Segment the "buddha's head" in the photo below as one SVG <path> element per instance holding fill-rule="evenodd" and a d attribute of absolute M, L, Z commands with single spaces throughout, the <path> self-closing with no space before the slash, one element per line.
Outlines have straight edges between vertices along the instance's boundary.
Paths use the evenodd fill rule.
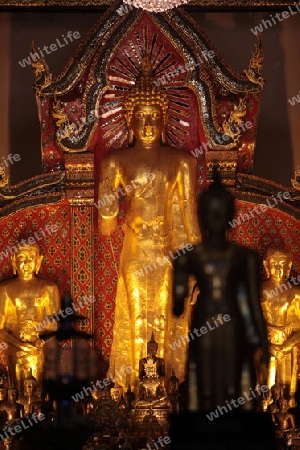
<path fill-rule="evenodd" d="M 9 388 L 8 388 L 7 394 L 8 400 L 10 403 L 16 403 L 17 399 L 19 394 L 17 389 L 13 387 Z"/>
<path fill-rule="evenodd" d="M 271 387 L 271 392 L 273 400 L 276 401 L 280 399 L 282 397 L 283 393 L 282 387 L 279 385 L 276 384 Z"/>
<path fill-rule="evenodd" d="M 25 378 L 24 383 L 24 389 L 25 395 L 30 397 L 31 396 L 35 394 L 37 387 L 37 381 L 35 377 L 34 377 L 30 374 L 29 376 Z"/>
<path fill-rule="evenodd" d="M 280 412 L 287 412 L 288 407 L 288 403 L 286 399 L 285 398 L 281 398 L 278 402 L 278 405 Z"/>
<path fill-rule="evenodd" d="M 45 401 L 47 393 L 46 395 L 46 393 L 45 389 L 42 387 L 37 387 L 36 390 L 36 395 L 40 400 Z"/>
<path fill-rule="evenodd" d="M 207 189 L 202 192 L 199 198 L 199 218 L 202 226 L 208 235 L 223 235 L 230 225 L 229 222 L 233 220 L 234 214 L 234 197 L 225 187 L 221 182 L 216 166 L 213 167 L 213 181 Z"/>
<path fill-rule="evenodd" d="M 168 106 L 167 96 L 160 88 L 155 85 L 150 60 L 146 56 L 142 64 L 141 73 L 134 87 L 129 92 L 124 102 L 124 106 L 126 113 L 126 118 L 129 131 L 129 142 L 132 142 L 134 134 L 137 141 L 147 145 L 157 142 L 161 136 L 164 143 L 165 137 L 165 129 Z"/>
<path fill-rule="evenodd" d="M 18 244 L 18 248 L 16 252 L 12 256 L 13 273 L 15 274 L 18 273 L 21 279 L 28 280 L 32 279 L 34 274 L 37 274 L 40 268 L 43 259 L 43 255 L 40 255 L 39 245 L 35 244 Z"/>
<path fill-rule="evenodd" d="M 116 401 L 114 402 L 119 402 L 121 399 L 123 392 L 123 391 L 122 387 L 116 384 L 113 388 L 111 388 L 110 392 L 112 400 Z"/>
<path fill-rule="evenodd" d="M 268 249 L 267 254 L 263 262 L 266 272 L 268 278 L 277 283 L 284 281 L 285 279 L 289 277 L 292 264 L 292 257 L 290 253 L 285 250 L 279 249 Z"/>
<path fill-rule="evenodd" d="M 174 375 L 172 375 L 169 379 L 169 381 L 167 391 L 169 393 L 178 393 L 179 389 L 179 382 L 178 378 Z"/>

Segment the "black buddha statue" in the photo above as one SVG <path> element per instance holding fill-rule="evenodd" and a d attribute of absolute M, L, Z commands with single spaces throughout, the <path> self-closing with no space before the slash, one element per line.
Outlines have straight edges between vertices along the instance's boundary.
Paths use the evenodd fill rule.
<path fill-rule="evenodd" d="M 189 275 L 195 275 L 200 292 L 194 307 L 191 328 L 188 334 L 189 344 L 189 355 L 188 359 L 186 408 L 191 411 L 210 411 L 240 397 L 244 388 L 255 389 L 257 369 L 254 363 L 256 353 L 261 352 L 262 356 L 260 363 L 261 367 L 268 362 L 268 349 L 266 328 L 260 302 L 259 277 L 259 256 L 254 250 L 229 242 L 226 236 L 229 225 L 234 216 L 234 197 L 221 183 L 216 169 L 214 169 L 214 181 L 199 197 L 199 218 L 203 232 L 203 242 L 174 261 L 174 298 L 173 311 L 176 316 L 180 316 L 184 310 L 184 300 L 187 295 Z M 255 408 L 255 402 L 247 402 L 247 409 Z M 246 372 L 248 377 L 241 377 Z M 249 380 L 245 387 L 245 379 Z"/>

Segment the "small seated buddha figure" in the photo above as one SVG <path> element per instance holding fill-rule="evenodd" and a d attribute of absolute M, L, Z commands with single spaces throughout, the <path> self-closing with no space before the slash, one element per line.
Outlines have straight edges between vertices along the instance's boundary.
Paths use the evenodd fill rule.
<path fill-rule="evenodd" d="M 100 408 L 101 398 L 101 394 L 99 390 L 93 390 L 92 395 L 91 393 L 91 398 L 88 399 L 86 407 L 86 412 L 88 415 L 92 415 L 96 409 Z"/>
<path fill-rule="evenodd" d="M 268 338 L 270 346 L 270 364 L 268 374 L 268 385 L 269 389 L 275 383 L 283 387 L 284 396 L 288 399 L 290 407 L 295 406 L 294 395 L 296 390 L 297 378 L 297 346 L 300 342 L 300 300 L 299 289 L 287 279 L 289 278 L 292 264 L 292 257 L 286 250 L 278 249 L 269 249 L 264 260 L 264 265 L 268 279 L 263 282 L 262 290 L 261 303 L 267 325 Z"/>
<path fill-rule="evenodd" d="M 179 398 L 180 394 L 179 389 L 179 381 L 175 374 L 173 373 L 169 380 L 168 384 L 167 389 L 168 398 L 171 404 L 171 408 L 172 412 L 178 412 L 179 410 Z"/>
<path fill-rule="evenodd" d="M 87 409 L 87 415 L 96 423 L 97 429 L 101 429 L 104 434 L 106 430 L 113 429 L 115 425 L 116 418 L 119 412 L 119 407 L 118 403 L 113 400 L 111 396 L 110 390 L 108 386 L 104 386 L 104 388 L 99 390 L 92 391 L 92 399 L 88 400 L 86 411 Z"/>
<path fill-rule="evenodd" d="M 258 408 L 258 411 L 267 412 L 270 405 L 273 403 L 270 389 L 267 390 L 269 391 L 264 392 L 262 396 L 260 404 Z"/>
<path fill-rule="evenodd" d="M 16 421 L 18 419 L 22 419 L 25 415 L 24 411 L 24 407 L 21 403 L 17 403 L 18 395 L 18 391 L 16 388 L 12 387 L 8 388 L 7 397 L 8 397 L 7 402 L 4 403 L 1 408 L 4 413 L 5 413 L 6 417 L 5 423 L 9 425 Z"/>
<path fill-rule="evenodd" d="M 31 374 L 25 379 L 24 384 L 24 395 L 20 397 L 19 402 L 20 403 L 24 406 L 25 415 L 28 415 L 32 413 L 33 404 L 39 401 L 39 399 L 36 393 L 37 389 L 37 382 L 36 378 L 31 375 L 33 374 Z"/>
<path fill-rule="evenodd" d="M 291 448 L 292 442 L 293 434 L 295 430 L 295 422 L 294 415 L 288 412 L 287 407 L 288 409 L 288 403 L 285 398 L 281 398 L 278 402 L 279 407 L 279 411 L 272 415 L 275 426 L 276 437 L 278 441 L 278 443 L 282 448 L 286 449 Z"/>
<path fill-rule="evenodd" d="M 267 410 L 269 412 L 273 414 L 277 413 L 279 410 L 279 401 L 283 396 L 283 390 L 281 386 L 275 384 L 275 385 L 272 386 L 270 391 L 271 391 L 272 402 L 268 405 Z"/>
<path fill-rule="evenodd" d="M 39 333 L 46 330 L 56 330 L 57 323 L 50 322 L 44 327 L 46 316 L 51 316 L 59 310 L 60 296 L 57 285 L 51 281 L 37 276 L 43 259 L 37 244 L 25 244 L 21 241 L 11 259 L 15 277 L 4 281 L 0 283 L 0 337 L 7 345 L 5 352 L 7 361 L 10 384 L 16 386 L 22 394 L 24 380 L 31 369 L 39 384 L 42 380 L 44 364 L 43 342 L 39 337 Z"/>
<path fill-rule="evenodd" d="M 125 394 L 125 402 L 128 409 L 131 409 L 135 400 L 135 395 L 133 391 L 131 390 L 131 386 L 129 385 L 127 390 Z"/>
<path fill-rule="evenodd" d="M 48 422 L 50 414 L 51 410 L 52 412 L 52 407 L 50 402 L 46 400 L 46 392 L 44 388 L 39 386 L 36 390 L 36 395 L 38 399 L 32 403 L 32 411 L 33 413 L 37 413 L 40 418 L 43 414 L 45 418 L 45 422 L 42 423 Z"/>
<path fill-rule="evenodd" d="M 147 357 L 143 358 L 139 361 L 139 378 L 140 382 L 139 397 L 140 400 L 144 400 L 152 398 L 161 397 L 165 395 L 165 391 L 163 383 L 165 378 L 165 364 L 164 359 L 156 356 L 158 345 L 154 337 L 154 333 L 152 332 L 151 338 L 147 345 Z"/>
<path fill-rule="evenodd" d="M 93 390 L 92 395 L 91 393 L 91 398 L 88 398 L 86 405 L 86 414 L 95 424 L 95 425 L 98 429 L 101 424 L 102 411 L 101 392 L 102 391 L 97 390 Z"/>

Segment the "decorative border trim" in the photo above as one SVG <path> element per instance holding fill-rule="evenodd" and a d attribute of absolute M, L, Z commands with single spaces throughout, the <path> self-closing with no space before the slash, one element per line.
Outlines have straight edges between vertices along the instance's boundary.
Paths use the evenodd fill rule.
<path fill-rule="evenodd" d="M 7 201 L 12 200 L 17 198 L 21 198 L 27 195 L 34 195 L 43 191 L 59 191 L 63 190 L 64 186 L 65 178 L 65 171 L 56 171 L 58 172 L 42 173 L 30 178 L 24 180 L 14 185 L 8 185 L 0 188 L 0 207 L 2 201 Z"/>
<path fill-rule="evenodd" d="M 0 218 L 3 218 L 20 210 L 31 206 L 35 206 L 60 202 L 65 196 L 65 172 L 61 171 L 37 175 L 31 178 L 25 180 L 15 185 L 10 185 L 0 188 Z"/>
<path fill-rule="evenodd" d="M 256 193 L 248 192 L 244 192 L 236 191 L 235 196 L 236 200 L 240 200 L 246 202 L 250 204 L 266 204 L 268 199 L 274 200 L 271 195 L 261 195 Z M 300 219 L 300 212 L 299 208 L 293 206 L 287 203 L 282 202 L 277 205 L 273 207 L 273 209 L 281 212 L 286 214 L 291 217 L 299 221 Z"/>
<path fill-rule="evenodd" d="M 288 214 L 298 220 L 300 219 L 300 198 L 299 191 L 290 187 L 288 188 L 274 182 L 254 175 L 242 174 L 238 174 L 237 179 L 235 194 L 236 199 L 247 201 L 251 203 L 264 203 L 266 199 L 276 196 L 279 191 L 283 192 L 285 191 L 290 193 L 290 199 L 278 204 L 275 209 L 277 209 Z"/>
<path fill-rule="evenodd" d="M 98 7 L 108 7 L 112 5 L 114 1 L 104 0 L 0 0 L 0 7 L 13 8 L 48 8 L 50 7 L 61 8 Z M 196 8 L 201 7 L 218 9 L 239 8 L 264 8 L 284 7 L 293 6 L 300 3 L 296 0 L 192 0 L 188 3 L 187 7 L 191 6 Z"/>
<path fill-rule="evenodd" d="M 52 193 L 46 192 L 36 196 L 20 198 L 13 201 L 5 205 L 0 208 L 0 219 L 6 219 L 9 215 L 14 214 L 22 209 L 26 209 L 32 206 L 38 206 L 51 204 L 58 203 L 63 200 L 65 196 L 63 192 L 54 192 Z"/>

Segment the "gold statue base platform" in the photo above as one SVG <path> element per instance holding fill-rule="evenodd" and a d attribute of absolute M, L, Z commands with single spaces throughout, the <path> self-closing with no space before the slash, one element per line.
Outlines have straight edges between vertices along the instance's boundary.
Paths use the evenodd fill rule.
<path fill-rule="evenodd" d="M 136 408 L 134 412 L 136 425 L 137 424 L 141 426 L 143 424 L 148 426 L 150 424 L 162 428 L 168 427 L 168 418 L 170 414 L 171 410 L 170 408 L 158 408 L 154 409 L 144 408 Z"/>

